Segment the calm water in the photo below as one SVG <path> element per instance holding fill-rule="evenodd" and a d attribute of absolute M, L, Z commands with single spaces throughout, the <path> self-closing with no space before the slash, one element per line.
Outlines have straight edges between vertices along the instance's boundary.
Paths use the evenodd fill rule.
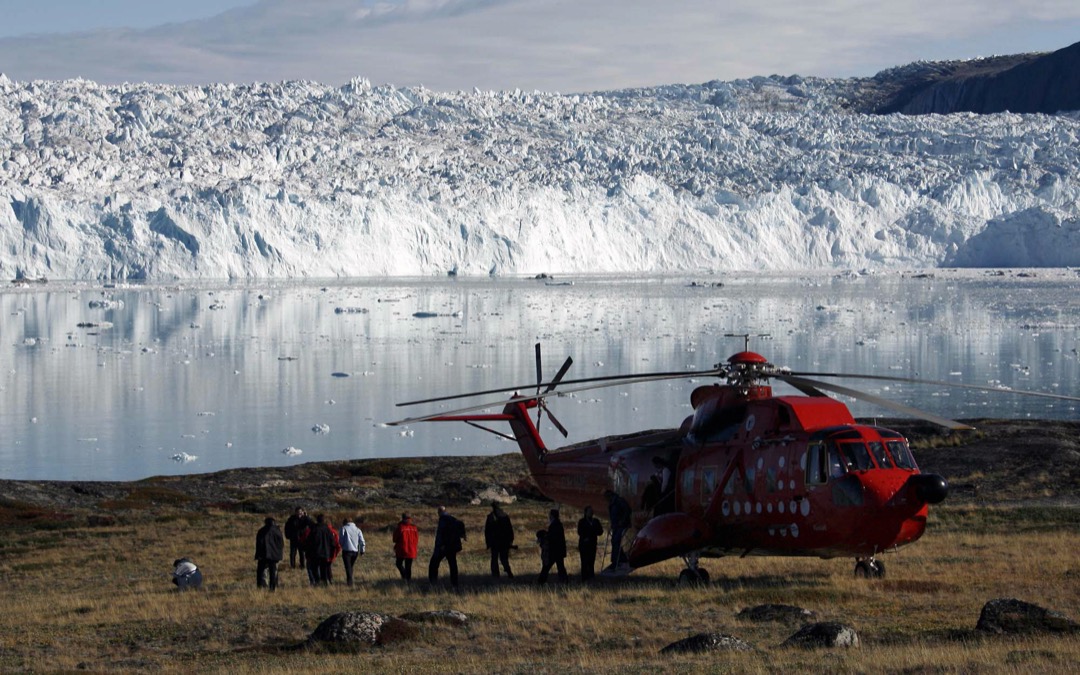
<path fill-rule="evenodd" d="M 515 446 L 462 424 L 419 424 L 407 429 L 383 426 L 386 421 L 441 410 L 437 407 L 395 408 L 394 402 L 534 381 L 533 343 L 543 343 L 545 376 L 550 378 L 567 355 L 576 361 L 567 378 L 633 372 L 708 368 L 742 348 L 741 340 L 723 337 L 725 333 L 769 333 L 750 348 L 792 369 L 889 374 L 1080 395 L 1077 350 L 1080 345 L 1080 278 L 1070 269 L 1028 276 L 938 272 L 931 279 L 900 276 L 726 276 L 663 279 L 575 278 L 570 286 L 531 280 L 426 280 L 211 286 L 105 288 L 88 284 L 4 289 L 0 292 L 2 368 L 0 375 L 0 477 L 27 479 L 118 479 L 347 458 L 500 453 Z M 597 390 L 552 400 L 552 408 L 572 433 L 567 442 L 648 427 L 675 427 L 689 411 L 688 394 L 705 379 Z M 1078 417 L 1077 404 L 929 387 L 843 381 L 850 385 L 950 417 Z M 862 404 L 852 404 L 855 415 L 889 414 Z M 544 424 L 545 436 L 553 447 L 559 434 Z"/>

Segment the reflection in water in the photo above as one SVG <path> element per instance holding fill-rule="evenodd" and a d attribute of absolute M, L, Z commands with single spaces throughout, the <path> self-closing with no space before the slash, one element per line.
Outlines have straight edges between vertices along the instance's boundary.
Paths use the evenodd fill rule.
<path fill-rule="evenodd" d="M 517 384 L 527 389 L 534 377 L 533 343 L 543 343 L 545 377 L 551 377 L 567 354 L 576 360 L 568 379 L 631 372 L 707 368 L 743 347 L 724 333 L 770 333 L 750 345 L 775 363 L 803 371 L 887 374 L 1078 395 L 1077 349 L 1080 312 L 1075 271 L 1060 270 L 1029 277 L 940 272 L 933 278 L 886 276 L 718 276 L 694 285 L 690 279 L 586 278 L 564 286 L 532 280 L 423 280 L 244 286 L 137 287 L 116 289 L 82 286 L 11 289 L 0 294 L 0 344 L 6 353 L 0 384 L 4 441 L 0 448 L 0 475 L 11 478 L 117 479 L 346 458 L 509 452 L 514 445 L 461 425 L 418 425 L 413 429 L 387 428 L 381 423 L 441 408 L 395 408 L 393 402 Z M 550 402 L 574 440 L 644 428 L 676 426 L 689 411 L 688 393 L 705 379 L 586 391 Z M 1076 405 L 1041 399 L 875 382 L 844 381 L 849 385 L 950 417 L 1077 417 Z M 888 414 L 862 404 L 851 404 L 855 415 Z M 558 434 L 544 423 L 544 434 L 555 447 Z M 301 455 L 282 454 L 289 446 L 303 450 Z"/>

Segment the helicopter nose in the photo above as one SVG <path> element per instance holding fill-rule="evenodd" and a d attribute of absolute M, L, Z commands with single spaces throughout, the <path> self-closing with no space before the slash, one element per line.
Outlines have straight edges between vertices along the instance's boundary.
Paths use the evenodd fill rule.
<path fill-rule="evenodd" d="M 908 481 L 909 488 L 918 500 L 927 504 L 937 504 L 943 501 L 947 497 L 948 491 L 948 483 L 943 477 L 935 474 L 918 474 L 910 477 Z"/>

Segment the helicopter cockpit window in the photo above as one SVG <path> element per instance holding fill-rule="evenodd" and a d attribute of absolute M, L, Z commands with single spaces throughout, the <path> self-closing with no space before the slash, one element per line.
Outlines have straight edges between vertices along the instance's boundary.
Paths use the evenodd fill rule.
<path fill-rule="evenodd" d="M 849 470 L 855 470 L 864 471 L 873 468 L 869 452 L 865 443 L 859 442 L 845 442 L 839 444 L 847 466 Z"/>
<path fill-rule="evenodd" d="M 894 440 L 887 440 L 886 443 L 888 449 L 894 460 L 897 467 L 903 469 L 915 469 L 916 465 L 907 443 L 899 439 Z"/>
<path fill-rule="evenodd" d="M 893 465 L 885 451 L 884 445 L 880 442 L 870 442 L 868 445 L 871 453 L 880 468 L 892 468 Z"/>

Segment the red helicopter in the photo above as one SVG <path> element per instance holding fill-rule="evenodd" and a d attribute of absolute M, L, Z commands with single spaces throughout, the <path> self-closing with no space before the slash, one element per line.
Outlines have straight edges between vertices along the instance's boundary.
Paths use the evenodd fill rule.
<path fill-rule="evenodd" d="M 483 413 L 492 403 L 397 421 L 393 425 L 424 421 L 460 421 L 517 442 L 540 491 L 556 502 L 603 513 L 611 500 L 621 498 L 632 511 L 632 526 L 637 529 L 626 553 L 613 544 L 611 574 L 618 574 L 678 556 L 687 563 L 679 581 L 708 581 L 708 572 L 698 565 L 699 559 L 738 555 L 774 556 L 855 557 L 855 576 L 883 577 L 886 569 L 878 556 L 918 540 L 926 529 L 928 506 L 945 500 L 949 488 L 943 476 L 919 472 L 905 437 L 890 429 L 857 423 L 845 405 L 824 392 L 843 394 L 959 431 L 973 427 L 859 391 L 809 378 L 826 377 L 857 378 L 929 384 L 1001 392 L 996 388 L 900 377 L 830 373 L 801 373 L 779 368 L 748 348 L 750 335 L 742 335 L 745 349 L 708 371 L 668 372 L 562 380 L 573 361 L 569 357 L 549 384 L 541 381 L 540 344 L 536 345 L 537 384 L 406 402 L 403 406 L 535 388 L 535 393 L 511 396 L 500 413 Z M 719 377 L 723 383 L 697 387 L 690 396 L 694 412 L 677 428 L 612 436 L 549 450 L 537 430 L 541 415 L 547 413 L 552 424 L 566 437 L 567 429 L 550 413 L 546 400 L 553 396 L 603 387 L 705 376 Z M 769 380 L 785 381 L 803 395 L 774 396 Z M 1016 393 L 1076 401 L 1080 398 L 1037 392 L 1006 390 Z M 512 436 L 482 425 L 491 422 L 508 422 Z M 558 385 L 583 385 L 556 392 Z"/>

